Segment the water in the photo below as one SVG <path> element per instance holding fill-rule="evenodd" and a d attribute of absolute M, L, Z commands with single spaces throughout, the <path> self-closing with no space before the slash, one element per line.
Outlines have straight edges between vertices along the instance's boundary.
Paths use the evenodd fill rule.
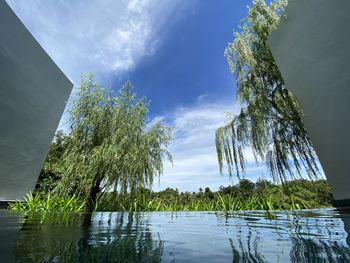
<path fill-rule="evenodd" d="M 261 211 L 237 212 L 227 214 L 211 212 L 198 212 L 120 213 L 97 213 L 89 214 L 63 213 L 31 214 L 0 211 L 0 262 L 350 262 L 350 249 L 346 231 L 350 231 L 350 210 L 321 209 L 295 212 L 289 211 L 275 212 L 272 217 Z"/>

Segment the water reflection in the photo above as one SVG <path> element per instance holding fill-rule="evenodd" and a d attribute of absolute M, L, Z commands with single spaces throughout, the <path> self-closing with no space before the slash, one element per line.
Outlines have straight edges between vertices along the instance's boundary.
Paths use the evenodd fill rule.
<path fill-rule="evenodd" d="M 139 215 L 119 213 L 97 213 L 95 214 L 47 214 L 43 217 L 39 214 L 33 214 L 27 215 L 24 221 L 20 236 L 17 242 L 16 253 L 17 262 L 160 262 L 163 246 L 162 241 L 158 238 L 154 239 L 146 224 Z"/>
<path fill-rule="evenodd" d="M 347 240 L 348 236 L 345 230 L 349 230 L 350 216 L 349 210 L 340 210 L 325 209 L 296 212 L 279 212 L 267 217 L 264 212 L 236 212 L 231 214 L 196 212 L 164 213 L 138 213 L 134 214 L 122 213 L 66 214 L 34 214 L 18 215 L 0 212 L 0 241 L 5 244 L 3 239 L 10 233 L 18 240 L 13 243 L 14 261 L 19 262 L 176 262 L 350 262 L 350 249 Z M 0 253 L 0 262 L 9 262 L 8 258 L 4 261 Z M 22 222 L 21 227 L 18 222 Z"/>
<path fill-rule="evenodd" d="M 292 236 L 291 239 L 293 245 L 290 252 L 291 262 L 350 262 L 350 252 L 349 245 L 347 242 L 347 233 L 344 229 L 344 222 L 348 222 L 348 215 L 341 213 L 339 214 L 335 214 L 331 216 L 327 215 L 322 215 L 318 218 L 303 218 L 294 223 L 296 231 Z"/>
<path fill-rule="evenodd" d="M 340 213 L 334 210 L 313 210 L 300 212 L 280 212 L 275 214 L 276 220 L 267 220 L 262 217 L 260 212 L 240 213 L 231 215 L 232 218 L 226 219 L 227 231 L 231 236 L 229 240 L 233 257 L 232 262 L 339 262 L 350 262 L 350 254 L 349 243 L 347 242 L 348 234 L 344 229 L 349 229 L 349 210 L 344 210 Z M 239 222 L 243 218 L 245 223 Z M 235 228 L 231 227 L 235 224 Z"/>
<path fill-rule="evenodd" d="M 20 220 L 21 214 L 16 213 L 12 213 L 6 210 L 0 210 L 0 262 L 15 262 L 14 251 L 16 247 L 16 242 L 18 238 L 20 232 L 21 224 Z"/>

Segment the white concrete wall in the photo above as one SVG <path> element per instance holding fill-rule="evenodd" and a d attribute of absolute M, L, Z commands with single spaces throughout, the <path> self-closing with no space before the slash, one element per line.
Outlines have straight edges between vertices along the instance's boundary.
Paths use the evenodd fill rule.
<path fill-rule="evenodd" d="M 72 88 L 72 84 L 45 52 L 8 6 L 4 0 L 0 0 L 0 200 L 9 200 L 20 199 L 28 192 L 33 190 L 46 155 L 68 98 Z"/>
<path fill-rule="evenodd" d="M 291 0 L 286 11 L 287 18 L 283 20 L 277 31 L 270 36 L 270 47 L 288 88 L 296 95 L 305 113 L 304 122 L 315 148 L 327 178 L 331 186 L 335 200 L 350 199 L 350 0 Z"/>

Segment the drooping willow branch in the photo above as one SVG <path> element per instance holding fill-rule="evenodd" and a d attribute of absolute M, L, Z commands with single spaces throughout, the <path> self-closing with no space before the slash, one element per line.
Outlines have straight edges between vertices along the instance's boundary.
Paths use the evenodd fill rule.
<path fill-rule="evenodd" d="M 320 174 L 317 157 L 315 153 L 311 142 L 302 122 L 302 112 L 295 97 L 288 90 L 268 46 L 268 36 L 277 26 L 287 4 L 287 0 L 278 0 L 268 5 L 262 0 L 254 0 L 248 16 L 242 22 L 241 32 L 235 34 L 234 42 L 228 44 L 225 53 L 231 71 L 236 79 L 237 89 L 237 97 L 242 107 L 241 112 L 235 116 L 223 127 L 217 129 L 215 138 L 218 160 L 221 174 L 226 163 L 229 176 L 236 174 L 240 179 L 244 173 L 247 161 L 245 153 L 249 147 L 252 151 L 256 161 L 265 161 L 273 180 L 284 183 L 288 177 L 294 178 L 302 175 L 302 168 L 306 171 L 309 178 L 317 178 Z"/>

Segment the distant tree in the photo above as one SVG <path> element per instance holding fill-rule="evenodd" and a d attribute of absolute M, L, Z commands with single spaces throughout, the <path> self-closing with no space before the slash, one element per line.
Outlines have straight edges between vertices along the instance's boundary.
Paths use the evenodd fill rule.
<path fill-rule="evenodd" d="M 247 198 L 253 195 L 254 193 L 255 188 L 255 184 L 249 180 L 247 179 L 243 179 L 239 181 L 238 185 L 237 185 L 240 196 L 240 197 Z"/>
<path fill-rule="evenodd" d="M 206 187 L 204 192 L 205 196 L 211 199 L 215 198 L 214 197 L 214 194 L 209 187 Z"/>
<path fill-rule="evenodd" d="M 228 195 L 234 195 L 234 196 L 236 195 L 238 190 L 237 191 L 237 187 L 236 185 L 232 185 L 230 186 L 226 186 L 228 187 L 221 186 L 219 190 L 220 193 Z"/>
<path fill-rule="evenodd" d="M 301 176 L 301 169 L 304 168 L 310 178 L 317 178 L 319 174 L 317 158 L 309 137 L 301 120 L 302 112 L 296 99 L 287 88 L 270 50 L 268 43 L 268 36 L 277 26 L 287 4 L 288 0 L 277 0 L 267 5 L 264 0 L 254 0 L 248 15 L 242 22 L 241 31 L 234 34 L 234 41 L 227 46 L 225 53 L 231 72 L 236 77 L 237 97 L 242 106 L 240 113 L 231 117 L 226 125 L 216 130 L 216 146 L 219 165 L 221 174 L 225 163 L 227 166 L 229 175 L 236 174 L 240 179 L 245 170 L 246 160 L 244 150 L 248 147 L 252 149 L 256 160 L 265 161 L 274 181 L 284 183 L 289 176 L 293 178 Z M 295 166 L 297 173 L 292 172 Z"/>
<path fill-rule="evenodd" d="M 187 192 L 181 192 L 180 194 L 180 198 L 181 202 L 185 202 L 183 203 L 190 202 L 192 200 L 192 196 L 190 192 L 186 191 Z"/>
<path fill-rule="evenodd" d="M 179 191 L 177 191 L 172 188 L 167 187 L 167 188 L 162 191 L 158 193 L 159 197 L 163 198 L 164 199 L 172 200 L 177 198 L 179 193 L 177 192 Z"/>
<path fill-rule="evenodd" d="M 311 190 L 315 191 L 316 189 L 318 198 L 320 200 L 319 202 L 323 204 L 327 204 L 325 203 L 331 204 L 332 200 L 334 200 L 331 189 L 327 181 L 325 180 L 317 180 L 313 186 L 313 187 Z"/>
<path fill-rule="evenodd" d="M 82 80 L 71 110 L 71 131 L 69 135 L 69 143 L 63 155 L 64 173 L 55 191 L 63 195 L 77 194 L 86 200 L 88 210 L 94 210 L 98 194 L 102 195 L 106 191 L 120 191 L 124 193 L 129 191 L 133 192 L 137 187 L 150 187 L 153 183 L 154 177 L 163 174 L 163 159 L 167 158 L 172 161 L 171 155 L 166 149 L 171 139 L 171 129 L 160 122 L 151 125 L 147 123 L 148 104 L 144 98 L 136 98 L 131 82 L 126 82 L 115 97 L 105 90 L 95 82 L 92 75 Z"/>
<path fill-rule="evenodd" d="M 263 194 L 261 193 L 265 193 L 268 189 L 270 189 L 275 186 L 274 185 L 273 183 L 265 179 L 263 179 L 259 178 L 256 182 L 255 184 L 255 188 L 257 192 Z"/>

